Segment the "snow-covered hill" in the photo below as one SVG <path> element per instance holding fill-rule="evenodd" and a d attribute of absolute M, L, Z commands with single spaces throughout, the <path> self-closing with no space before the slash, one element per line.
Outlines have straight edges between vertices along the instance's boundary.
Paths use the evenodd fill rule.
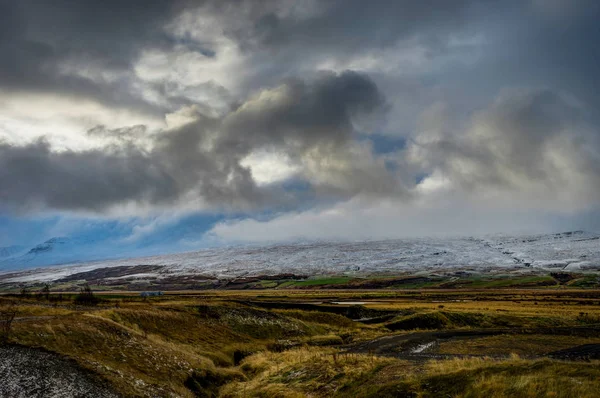
<path fill-rule="evenodd" d="M 27 249 L 23 246 L 13 245 L 14 246 L 0 247 L 0 259 L 12 257 L 22 253 Z"/>
<path fill-rule="evenodd" d="M 110 258 L 123 257 L 126 252 L 104 242 L 100 242 L 80 237 L 55 237 L 29 248 L 22 246 L 15 246 L 4 248 L 0 248 L 0 271 L 20 270 L 43 266 L 79 263 L 87 261 Z"/>
<path fill-rule="evenodd" d="M 411 274 L 465 271 L 481 273 L 539 269 L 552 271 L 561 270 L 585 272 L 600 271 L 600 234 L 576 231 L 554 234 L 515 236 L 497 236 L 481 238 L 463 238 L 435 239 L 431 238 L 345 243 L 310 243 L 249 247 L 220 248 L 168 255 L 81 263 L 19 272 L 8 277 L 13 281 L 57 280 L 73 274 L 111 267 L 154 266 L 153 274 L 143 276 L 157 278 L 176 275 L 202 275 L 207 277 L 223 279 L 289 273 L 299 275 L 361 275 L 407 273 Z M 51 250 L 57 246 L 64 247 L 62 243 L 56 243 Z"/>

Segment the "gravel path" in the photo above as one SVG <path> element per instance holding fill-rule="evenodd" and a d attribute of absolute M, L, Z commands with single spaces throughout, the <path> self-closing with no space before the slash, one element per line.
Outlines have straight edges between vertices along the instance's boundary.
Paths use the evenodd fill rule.
<path fill-rule="evenodd" d="M 73 361 L 62 357 L 56 354 L 37 349 L 18 346 L 5 346 L 0 348 L 0 398 L 86 398 L 90 397 L 99 398 L 118 398 L 119 395 L 111 391 L 109 387 L 90 372 L 81 368 Z"/>

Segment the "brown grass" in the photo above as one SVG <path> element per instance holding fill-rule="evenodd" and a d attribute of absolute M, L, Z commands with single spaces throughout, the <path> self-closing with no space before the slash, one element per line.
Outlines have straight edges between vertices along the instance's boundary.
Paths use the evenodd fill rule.
<path fill-rule="evenodd" d="M 443 361 L 433 361 L 427 364 L 426 373 L 429 380 L 453 380 L 454 386 L 459 386 L 461 391 L 455 397 L 492 397 L 496 398 L 521 397 L 525 398 L 544 397 L 573 398 L 588 398 L 597 397 L 600 390 L 600 370 L 599 363 L 569 363 L 547 360 L 529 361 L 520 359 L 516 356 L 506 361 L 496 361 L 489 359 L 459 359 Z"/>
<path fill-rule="evenodd" d="M 469 327 L 469 321 L 479 322 L 475 327 L 493 327 L 497 321 L 527 326 L 564 324 L 576 326 L 594 323 L 600 315 L 599 295 L 588 291 L 579 298 L 576 292 L 549 291 L 419 291 L 299 291 L 205 292 L 186 295 L 171 295 L 149 300 L 132 296 L 108 297 L 96 308 L 75 307 L 66 302 L 55 304 L 34 299 L 17 299 L 19 316 L 30 318 L 13 324 L 12 341 L 23 345 L 42 347 L 72 358 L 106 379 L 124 396 L 174 396 L 187 397 L 220 393 L 224 396 L 343 397 L 384 397 L 405 396 L 428 397 L 535 397 L 539 396 L 574 397 L 593 397 L 600 388 L 600 365 L 596 363 L 572 363 L 543 360 L 532 361 L 515 357 L 508 360 L 476 359 L 413 363 L 370 355 L 342 354 L 336 345 L 393 334 L 382 325 L 362 325 L 342 316 L 323 312 L 295 310 L 268 311 L 239 303 L 235 300 L 325 301 L 330 300 L 367 301 L 366 307 L 387 310 L 407 310 L 418 315 L 441 313 L 455 327 Z M 523 355 L 537 354 L 581 344 L 598 343 L 600 339 L 541 335 L 516 336 L 512 335 L 444 342 L 439 347 L 441 352 L 490 355 L 513 352 Z M 269 348 L 285 351 L 270 353 Z"/>
<path fill-rule="evenodd" d="M 588 344 L 600 344 L 600 338 L 593 338 L 573 336 L 547 335 L 541 335 L 504 335 L 483 337 L 470 340 L 462 340 L 446 341 L 439 344 L 436 352 L 443 354 L 487 355 L 503 355 L 516 354 L 522 356 L 526 356 L 541 355 L 579 345 Z"/>
<path fill-rule="evenodd" d="M 530 361 L 514 356 L 507 360 L 495 360 L 487 358 L 461 359 L 438 361 L 431 361 L 420 367 L 399 360 L 361 355 L 344 355 L 331 349 L 300 348 L 282 353 L 261 353 L 248 358 L 241 367 L 252 379 L 244 382 L 234 382 L 225 386 L 221 393 L 225 397 L 442 397 L 486 397 L 505 398 L 520 397 L 524 398 L 547 397 L 573 398 L 578 397 L 587 398 L 596 397 L 600 387 L 600 369 L 597 363 L 569 363 L 546 360 Z"/>
<path fill-rule="evenodd" d="M 295 349 L 280 353 L 260 353 L 247 358 L 243 363 L 241 369 L 250 374 L 256 375 L 253 379 L 247 382 L 237 382 L 226 386 L 222 391 L 222 397 L 266 396 L 289 397 L 304 397 L 309 395 L 320 396 L 331 396 L 337 393 L 345 386 L 355 381 L 390 363 L 397 362 L 393 359 L 359 354 L 340 354 L 337 350 L 312 347 Z"/>

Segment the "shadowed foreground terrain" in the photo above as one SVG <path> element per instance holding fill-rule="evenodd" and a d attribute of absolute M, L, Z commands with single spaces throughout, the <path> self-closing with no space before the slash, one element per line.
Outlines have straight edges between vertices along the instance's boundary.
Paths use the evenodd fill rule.
<path fill-rule="evenodd" d="M 118 397 L 105 382 L 101 381 L 90 372 L 78 366 L 76 362 L 64 359 L 59 355 L 31 348 L 16 346 L 0 347 L 0 397 L 24 398 L 45 397 L 51 398 L 68 397 L 85 397 L 114 398 Z"/>
<path fill-rule="evenodd" d="M 70 293 L 6 294 L 0 297 L 0 313 L 17 312 L 0 353 L 1 396 L 98 397 L 334 397 L 596 397 L 600 387 L 600 291 L 539 287 L 529 288 L 399 290 L 395 289 L 363 290 L 326 289 L 197 291 L 175 292 L 153 297 L 140 297 L 139 293 L 126 292 L 79 295 Z"/>

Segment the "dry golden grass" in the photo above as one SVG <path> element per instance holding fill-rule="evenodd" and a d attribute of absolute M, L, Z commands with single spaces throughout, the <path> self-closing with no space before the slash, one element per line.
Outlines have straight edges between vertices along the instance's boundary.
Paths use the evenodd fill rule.
<path fill-rule="evenodd" d="M 343 355 L 333 349 L 300 348 L 281 353 L 260 353 L 247 358 L 241 367 L 250 377 L 250 381 L 229 383 L 221 391 L 222 397 L 396 397 L 400 396 L 429 397 L 486 397 L 505 398 L 520 397 L 525 398 L 548 397 L 572 398 L 579 397 L 596 397 L 600 387 L 600 368 L 598 363 L 569 363 L 546 360 L 530 361 L 514 356 L 507 360 L 497 360 L 489 358 L 458 359 L 429 362 L 421 366 L 390 358 L 373 357 L 368 355 Z"/>
<path fill-rule="evenodd" d="M 61 307 L 47 306 L 36 305 L 28 304 L 19 304 L 17 307 L 18 313 L 18 317 L 28 317 L 51 316 L 61 316 L 68 315 L 74 313 L 73 310 Z"/>
<path fill-rule="evenodd" d="M 494 300 L 488 301 L 484 299 L 483 300 L 460 302 L 454 302 L 441 300 L 434 302 L 417 302 L 408 300 L 388 301 L 364 305 L 368 308 L 387 310 L 439 311 L 441 305 L 444 311 L 476 312 L 507 313 L 514 315 L 529 316 L 547 316 L 564 319 L 567 318 L 576 318 L 582 312 L 587 313 L 600 319 L 600 305 L 591 305 L 574 303 L 566 304 L 562 302 L 525 301 L 517 300 Z"/>
<path fill-rule="evenodd" d="M 600 344 L 600 338 L 596 338 L 573 336 L 547 335 L 500 335 L 498 336 L 490 336 L 469 340 L 457 340 L 441 342 L 437 348 L 436 352 L 442 354 L 488 355 L 503 355 L 516 354 L 522 356 L 528 356 L 541 355 L 579 345 L 588 344 Z"/>
<path fill-rule="evenodd" d="M 488 359 L 458 359 L 442 361 L 432 361 L 426 365 L 425 373 L 429 381 L 454 381 L 447 391 L 461 391 L 453 396 L 460 397 L 527 398 L 546 397 L 569 398 L 592 398 L 597 397 L 600 390 L 600 367 L 598 362 L 586 363 L 569 363 L 547 360 L 529 361 L 520 359 L 517 355 L 509 360 L 499 361 Z"/>
<path fill-rule="evenodd" d="M 239 350 L 250 351 L 264 349 L 265 343 L 255 342 L 250 337 L 235 332 L 223 324 L 204 321 L 185 308 L 153 308 L 151 304 L 133 303 L 117 309 L 92 308 L 83 310 L 62 310 L 40 305 L 29 309 L 29 313 L 43 315 L 39 318 L 14 324 L 13 341 L 23 345 L 41 347 L 71 357 L 84 366 L 98 373 L 113 384 L 119 391 L 127 396 L 194 396 L 184 384 L 193 372 L 199 369 L 216 374 L 239 373 L 232 369 L 223 369 L 216 366 L 233 366 L 233 351 Z"/>
<path fill-rule="evenodd" d="M 326 334 L 331 330 L 345 330 L 358 325 L 348 321 L 342 326 L 337 325 L 338 317 L 327 318 L 331 324 L 309 322 L 300 320 L 304 316 L 289 317 L 273 312 L 242 307 L 234 303 L 211 302 L 206 308 L 206 300 L 189 300 L 147 301 L 119 301 L 119 306 L 110 308 L 107 301 L 101 307 L 81 308 L 56 308 L 43 303 L 20 303 L 27 314 L 36 317 L 14 325 L 13 342 L 28 346 L 37 346 L 71 357 L 85 367 L 95 371 L 114 385 L 118 391 L 128 396 L 193 396 L 191 390 L 204 388 L 194 377 L 201 379 L 207 371 L 218 382 L 243 379 L 243 375 L 233 367 L 235 352 L 238 357 L 265 350 L 266 346 L 282 338 L 294 338 L 300 343 L 304 341 L 319 344 L 340 344 L 342 339 L 334 334 Z M 260 339 L 252 335 L 266 336 Z"/>
<path fill-rule="evenodd" d="M 187 293 L 190 295 L 176 298 L 182 303 L 188 300 L 246 300 L 250 299 L 288 301 L 309 301 L 335 300 L 366 301 L 365 307 L 384 310 L 408 310 L 427 311 L 438 310 L 441 304 L 445 310 L 468 312 L 507 312 L 514 315 L 533 316 L 552 316 L 558 318 L 576 318 L 582 311 L 600 320 L 600 294 L 594 291 L 558 288 L 544 288 L 542 289 L 486 289 L 470 290 L 466 289 L 444 290 L 431 289 L 411 290 L 267 290 L 230 291 L 220 290 L 207 292 Z"/>
<path fill-rule="evenodd" d="M 360 354 L 340 354 L 337 350 L 331 349 L 307 348 L 303 347 L 280 353 L 259 353 L 248 358 L 243 362 L 241 369 L 256 376 L 248 382 L 236 382 L 228 385 L 220 392 L 223 397 L 269 396 L 278 397 L 295 397 L 316 396 L 325 397 L 335 395 L 340 389 L 349 384 L 372 373 L 383 366 L 399 361 L 393 359 Z"/>
<path fill-rule="evenodd" d="M 138 331 L 105 318 L 89 314 L 82 314 L 52 319 L 34 324 L 15 324 L 14 342 L 30 346 L 38 346 L 76 359 L 80 364 L 97 372 L 108 380 L 123 393 L 132 396 L 145 396 L 160 392 L 170 391 L 180 396 L 191 396 L 190 392 L 182 385 L 191 370 L 197 368 L 214 367 L 212 360 L 191 353 L 176 344 L 170 343 L 158 338 L 148 339 Z"/>
<path fill-rule="evenodd" d="M 241 304 L 236 301 L 269 300 L 297 302 L 366 301 L 365 307 L 386 310 L 410 310 L 419 314 L 445 313 L 450 321 L 457 323 L 482 315 L 487 320 L 510 320 L 518 325 L 584 325 L 594 322 L 600 314 L 598 298 L 577 298 L 572 290 L 566 298 L 561 291 L 419 291 L 233 291 L 199 292 L 184 296 L 170 295 L 144 300 L 134 296 L 111 298 L 94 308 L 74 307 L 65 302 L 58 305 L 34 299 L 17 300 L 20 317 L 34 317 L 14 324 L 13 341 L 28 346 L 38 346 L 70 357 L 109 380 L 124 396 L 190 397 L 195 394 L 216 394 L 220 387 L 222 396 L 233 397 L 271 396 L 294 397 L 388 397 L 403 396 L 432 397 L 592 397 L 600 388 L 600 365 L 596 363 L 570 363 L 545 360 L 529 361 L 515 357 L 508 360 L 478 359 L 410 363 L 394 359 L 364 355 L 346 355 L 328 345 L 371 339 L 392 333 L 382 325 L 363 325 L 331 313 L 295 310 L 268 311 Z M 492 355 L 498 353 L 541 353 L 600 340 L 589 338 L 537 335 L 514 335 L 445 342 L 439 346 L 443 352 Z M 298 345 L 304 346 L 279 353 L 267 351 Z"/>
<path fill-rule="evenodd" d="M 526 363 L 527 361 L 521 359 L 518 355 L 514 354 L 507 360 L 498 360 L 491 357 L 454 358 L 453 359 L 437 360 L 431 360 L 426 363 L 424 367 L 424 372 L 429 375 L 432 376 L 440 375 L 463 371 L 467 371 L 489 367 L 496 366 L 501 363 L 514 365 Z"/>

